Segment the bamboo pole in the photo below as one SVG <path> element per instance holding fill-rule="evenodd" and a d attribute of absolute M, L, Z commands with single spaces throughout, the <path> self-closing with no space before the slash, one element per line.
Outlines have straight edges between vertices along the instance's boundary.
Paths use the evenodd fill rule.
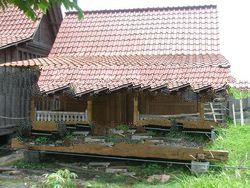
<path fill-rule="evenodd" d="M 233 102 L 232 105 L 233 119 L 234 124 L 236 127 L 236 123 L 235 110 L 235 106 Z"/>

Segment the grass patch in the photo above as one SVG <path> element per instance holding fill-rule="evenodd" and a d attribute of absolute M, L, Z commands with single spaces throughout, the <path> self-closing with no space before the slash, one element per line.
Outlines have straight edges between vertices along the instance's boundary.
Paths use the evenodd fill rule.
<path fill-rule="evenodd" d="M 209 146 L 209 149 L 221 150 L 225 150 L 229 151 L 229 160 L 224 163 L 231 166 L 239 166 L 243 165 L 246 166 L 250 166 L 250 161 L 249 157 L 250 153 L 250 125 L 240 126 L 241 125 L 233 126 L 231 123 L 228 128 L 218 128 L 216 131 L 218 136 L 214 143 Z"/>
<path fill-rule="evenodd" d="M 46 162 L 38 163 L 26 162 L 27 161 L 23 160 L 24 159 L 16 161 L 11 165 L 14 166 L 19 169 L 25 169 L 40 170 L 44 169 L 45 170 L 49 168 L 52 169 L 56 167 L 56 165 L 52 163 L 46 163 L 48 162 L 44 163 Z"/>
<path fill-rule="evenodd" d="M 185 167 L 173 165 L 174 166 L 154 164 L 144 164 L 142 165 L 129 167 L 129 171 L 136 172 L 136 176 L 139 180 L 134 180 L 132 183 L 124 180 L 124 183 L 110 180 L 108 181 L 104 179 L 87 182 L 85 183 L 90 185 L 85 187 L 114 187 L 114 188 L 118 187 L 147 188 L 169 188 L 167 187 L 176 188 L 249 188 L 250 186 L 250 139 L 250 125 L 241 126 L 237 125 L 236 127 L 231 124 L 226 128 L 222 128 L 220 127 L 216 129 L 217 137 L 214 142 L 209 144 L 206 148 L 216 150 L 225 150 L 229 151 L 229 160 L 223 163 L 216 163 L 212 165 L 217 165 L 220 167 L 210 167 L 210 171 L 208 173 L 196 176 L 190 173 Z M 171 176 L 170 181 L 163 183 L 156 182 L 152 183 L 148 183 L 145 179 L 149 176 L 154 174 L 168 174 Z M 198 138 L 193 138 L 189 135 L 181 135 L 177 133 L 171 137 L 180 138 L 185 137 L 190 140 Z M 207 142 L 205 137 L 199 137 L 198 140 L 202 142 Z M 248 167 L 249 169 L 241 169 L 236 167 Z M 236 168 L 224 168 L 229 166 Z"/>

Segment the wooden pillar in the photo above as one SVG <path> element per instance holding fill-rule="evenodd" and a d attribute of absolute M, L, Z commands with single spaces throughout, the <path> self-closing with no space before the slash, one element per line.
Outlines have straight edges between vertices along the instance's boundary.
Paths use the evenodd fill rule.
<path fill-rule="evenodd" d="M 138 119 L 139 121 L 139 117 L 138 102 L 138 94 L 136 94 L 138 93 L 134 94 L 133 101 L 133 124 L 136 125 L 137 125 Z"/>
<path fill-rule="evenodd" d="M 122 101 L 122 98 L 121 93 L 117 93 L 116 96 L 116 103 L 117 101 L 116 105 L 117 103 L 116 108 L 116 112 L 117 116 L 116 121 L 118 122 L 115 122 L 121 124 L 122 122 L 122 103 L 121 105 Z"/>
<path fill-rule="evenodd" d="M 92 98 L 88 98 L 87 103 L 87 119 L 88 123 L 91 123 L 93 119 L 92 120 L 93 112 L 93 102 Z"/>

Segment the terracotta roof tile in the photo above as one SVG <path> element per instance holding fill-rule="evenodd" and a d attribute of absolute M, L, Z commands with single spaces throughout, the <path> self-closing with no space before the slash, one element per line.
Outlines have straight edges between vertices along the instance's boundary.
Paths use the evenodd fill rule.
<path fill-rule="evenodd" d="M 209 87 L 215 89 L 219 89 L 231 82 L 231 76 L 226 59 L 221 57 L 221 55 L 213 55 L 214 58 L 220 59 L 214 64 L 211 60 L 211 58 L 203 58 L 202 55 L 180 55 L 176 56 L 172 55 L 158 55 L 142 56 L 119 56 L 71 57 L 54 57 L 34 59 L 10 63 L 6 63 L 0 66 L 14 66 L 29 67 L 34 65 L 42 67 L 41 73 L 38 84 L 41 92 L 48 93 L 52 91 L 68 88 L 73 88 L 75 94 L 78 94 L 105 89 L 113 90 L 124 86 L 139 86 L 153 89 L 166 86 L 171 90 L 177 89 L 181 87 L 185 87 L 190 86 L 196 91 Z M 182 59 L 194 58 L 193 59 L 192 65 Z M 199 64 L 202 58 L 202 66 Z"/>
<path fill-rule="evenodd" d="M 215 54 L 219 53 L 218 23 L 217 18 L 217 11 L 216 6 L 209 6 L 184 7 L 164 8 L 155 8 L 139 9 L 117 10 L 91 11 L 85 11 L 83 20 L 78 20 L 76 12 L 66 13 L 66 14 L 51 52 L 50 56 L 100 56 L 123 55 L 149 55 L 172 54 Z"/>
<path fill-rule="evenodd" d="M 250 91 L 250 82 L 249 81 L 245 81 L 241 80 L 242 81 L 238 81 L 230 84 L 230 86 L 231 86 L 243 91 L 246 90 Z"/>
<path fill-rule="evenodd" d="M 42 15 L 41 13 L 38 13 L 38 20 L 34 22 L 28 19 L 18 8 L 11 6 L 4 10 L 0 10 L 0 48 L 4 48 L 10 45 L 24 41 L 32 39 L 32 37 L 37 27 L 40 22 Z"/>

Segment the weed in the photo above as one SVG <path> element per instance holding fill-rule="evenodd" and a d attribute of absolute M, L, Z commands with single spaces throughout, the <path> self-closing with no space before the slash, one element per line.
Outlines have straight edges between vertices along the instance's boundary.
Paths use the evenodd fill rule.
<path fill-rule="evenodd" d="M 43 181 L 42 186 L 44 188 L 54 188 L 58 187 L 65 188 L 75 188 L 77 187 L 76 184 L 73 179 L 76 179 L 77 177 L 77 175 L 75 173 L 71 172 L 67 169 L 63 170 L 58 170 L 57 172 L 49 174 L 45 174 L 45 178 L 47 178 Z"/>
<path fill-rule="evenodd" d="M 35 139 L 35 143 L 40 144 L 44 144 L 48 143 L 49 139 L 49 138 L 43 136 L 39 136 L 41 137 L 38 137 Z"/>
<path fill-rule="evenodd" d="M 116 126 L 115 129 L 120 130 L 126 131 L 129 130 L 129 126 L 124 124 L 123 124 Z"/>

